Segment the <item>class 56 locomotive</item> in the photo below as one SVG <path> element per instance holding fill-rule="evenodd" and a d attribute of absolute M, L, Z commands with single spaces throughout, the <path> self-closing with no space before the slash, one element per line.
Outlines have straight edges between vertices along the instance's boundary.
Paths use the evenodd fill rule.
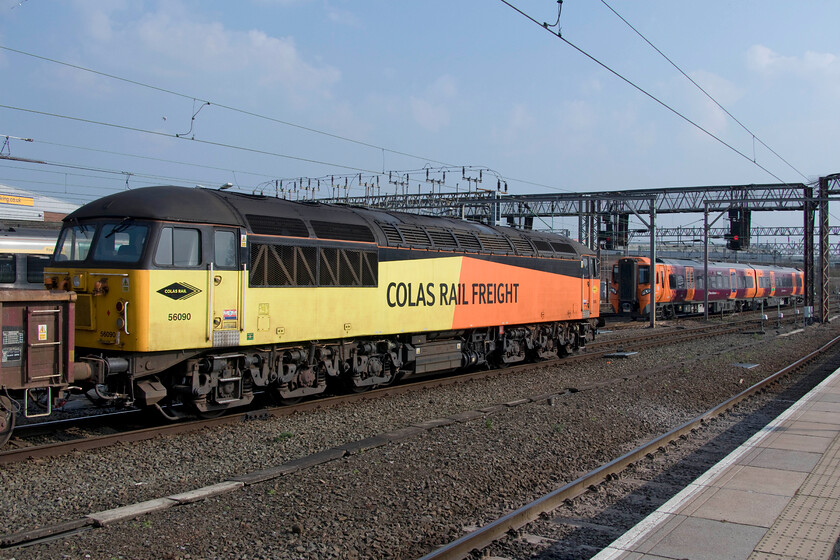
<path fill-rule="evenodd" d="M 84 206 L 67 217 L 45 277 L 47 288 L 75 292 L 75 359 L 90 371 L 90 380 L 101 397 L 156 408 L 171 418 L 184 410 L 208 416 L 249 402 L 261 391 L 286 402 L 324 392 L 329 384 L 358 392 L 405 377 L 561 356 L 580 348 L 593 337 L 599 317 L 598 265 L 594 252 L 569 238 L 545 232 L 529 232 L 456 220 L 307 202 L 293 202 L 266 196 L 196 188 L 150 187 L 117 193 Z"/>

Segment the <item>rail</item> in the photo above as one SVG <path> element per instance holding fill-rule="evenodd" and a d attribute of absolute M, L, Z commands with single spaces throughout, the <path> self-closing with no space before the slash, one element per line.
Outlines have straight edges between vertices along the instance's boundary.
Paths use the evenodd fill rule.
<path fill-rule="evenodd" d="M 541 515 L 556 509 L 566 501 L 583 494 L 587 489 L 608 479 L 670 442 L 679 439 L 710 419 L 728 410 L 737 404 L 818 357 L 840 341 L 839 336 L 818 349 L 693 419 L 641 446 L 550 493 L 424 556 L 419 560 L 460 560 L 469 556 L 473 551 L 482 549 L 505 536 L 510 531 L 514 531 L 535 520 Z"/>

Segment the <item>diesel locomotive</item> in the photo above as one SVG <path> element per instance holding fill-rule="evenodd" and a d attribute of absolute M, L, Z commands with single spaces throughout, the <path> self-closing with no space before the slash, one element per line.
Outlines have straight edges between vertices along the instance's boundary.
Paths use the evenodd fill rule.
<path fill-rule="evenodd" d="M 703 311 L 704 301 L 707 297 L 710 312 L 729 310 L 756 309 L 762 305 L 788 304 L 804 295 L 804 272 L 796 268 L 719 262 L 708 262 L 708 282 L 704 275 L 704 262 L 695 260 L 683 259 L 657 259 L 652 273 L 649 257 L 624 257 L 617 260 L 613 267 L 610 282 L 610 303 L 614 313 L 636 317 L 649 317 L 651 310 L 651 282 L 655 284 L 655 301 L 653 305 L 658 313 L 668 318 L 679 313 L 697 313 Z"/>
<path fill-rule="evenodd" d="M 170 418 L 186 409 L 203 416 L 250 403 L 257 391 L 272 394 L 286 403 L 325 391 L 329 381 L 358 392 L 402 378 L 474 367 L 490 367 L 563 355 L 575 351 L 593 337 L 599 317 L 599 269 L 594 252 L 567 237 L 441 218 L 208 189 L 161 186 L 124 191 L 87 204 L 66 217 L 44 280 L 49 289 L 75 291 L 75 355 L 100 397 L 156 408 Z"/>

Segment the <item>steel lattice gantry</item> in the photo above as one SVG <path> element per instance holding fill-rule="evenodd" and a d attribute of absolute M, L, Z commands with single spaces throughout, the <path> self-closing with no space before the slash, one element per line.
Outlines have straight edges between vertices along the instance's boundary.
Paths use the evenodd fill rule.
<path fill-rule="evenodd" d="M 658 214 L 703 212 L 709 203 L 736 204 L 743 200 L 750 200 L 749 209 L 758 211 L 803 211 L 806 185 L 796 184 L 763 184 L 667 188 L 642 190 L 611 191 L 591 193 L 556 193 L 521 195 L 508 195 L 493 191 L 477 191 L 446 193 L 426 193 L 318 199 L 322 202 L 339 203 L 415 213 L 464 217 L 489 222 L 520 218 L 585 215 L 593 211 L 601 213 L 649 213 L 649 200 L 654 199 Z"/>
<path fill-rule="evenodd" d="M 646 216 L 650 216 L 651 256 L 655 256 L 655 214 L 724 212 L 736 208 L 753 211 L 803 211 L 803 252 L 806 275 L 806 305 L 817 305 L 817 317 L 824 321 L 828 318 L 828 288 L 829 246 L 828 199 L 840 195 L 840 173 L 820 178 L 818 199 L 813 197 L 813 187 L 802 183 L 761 184 L 687 187 L 581 193 L 564 193 L 509 195 L 496 191 L 479 189 L 465 192 L 404 194 L 324 199 L 319 201 L 364 206 L 388 210 L 462 218 L 494 224 L 505 223 L 526 226 L 536 218 L 565 217 L 578 216 L 580 241 L 598 250 L 597 235 L 601 216 L 612 214 L 635 214 L 644 224 Z M 814 214 L 818 209 L 819 215 L 820 281 L 814 282 Z M 793 230 L 780 227 L 778 235 L 788 235 Z M 819 298 L 815 301 L 815 287 L 819 288 Z M 695 233 L 708 235 L 704 229 Z M 768 231 L 765 235 L 777 235 Z"/>

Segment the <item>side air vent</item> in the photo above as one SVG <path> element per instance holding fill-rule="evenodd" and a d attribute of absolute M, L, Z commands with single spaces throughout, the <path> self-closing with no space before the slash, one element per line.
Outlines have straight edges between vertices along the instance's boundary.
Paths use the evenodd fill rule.
<path fill-rule="evenodd" d="M 311 236 L 305 224 L 302 220 L 291 218 L 285 218 L 273 216 L 247 214 L 246 218 L 252 231 L 257 234 L 307 238 Z"/>
<path fill-rule="evenodd" d="M 338 223 L 324 221 L 312 220 L 310 223 L 317 238 L 326 239 L 363 242 L 374 242 L 375 239 L 371 230 L 366 225 Z"/>

